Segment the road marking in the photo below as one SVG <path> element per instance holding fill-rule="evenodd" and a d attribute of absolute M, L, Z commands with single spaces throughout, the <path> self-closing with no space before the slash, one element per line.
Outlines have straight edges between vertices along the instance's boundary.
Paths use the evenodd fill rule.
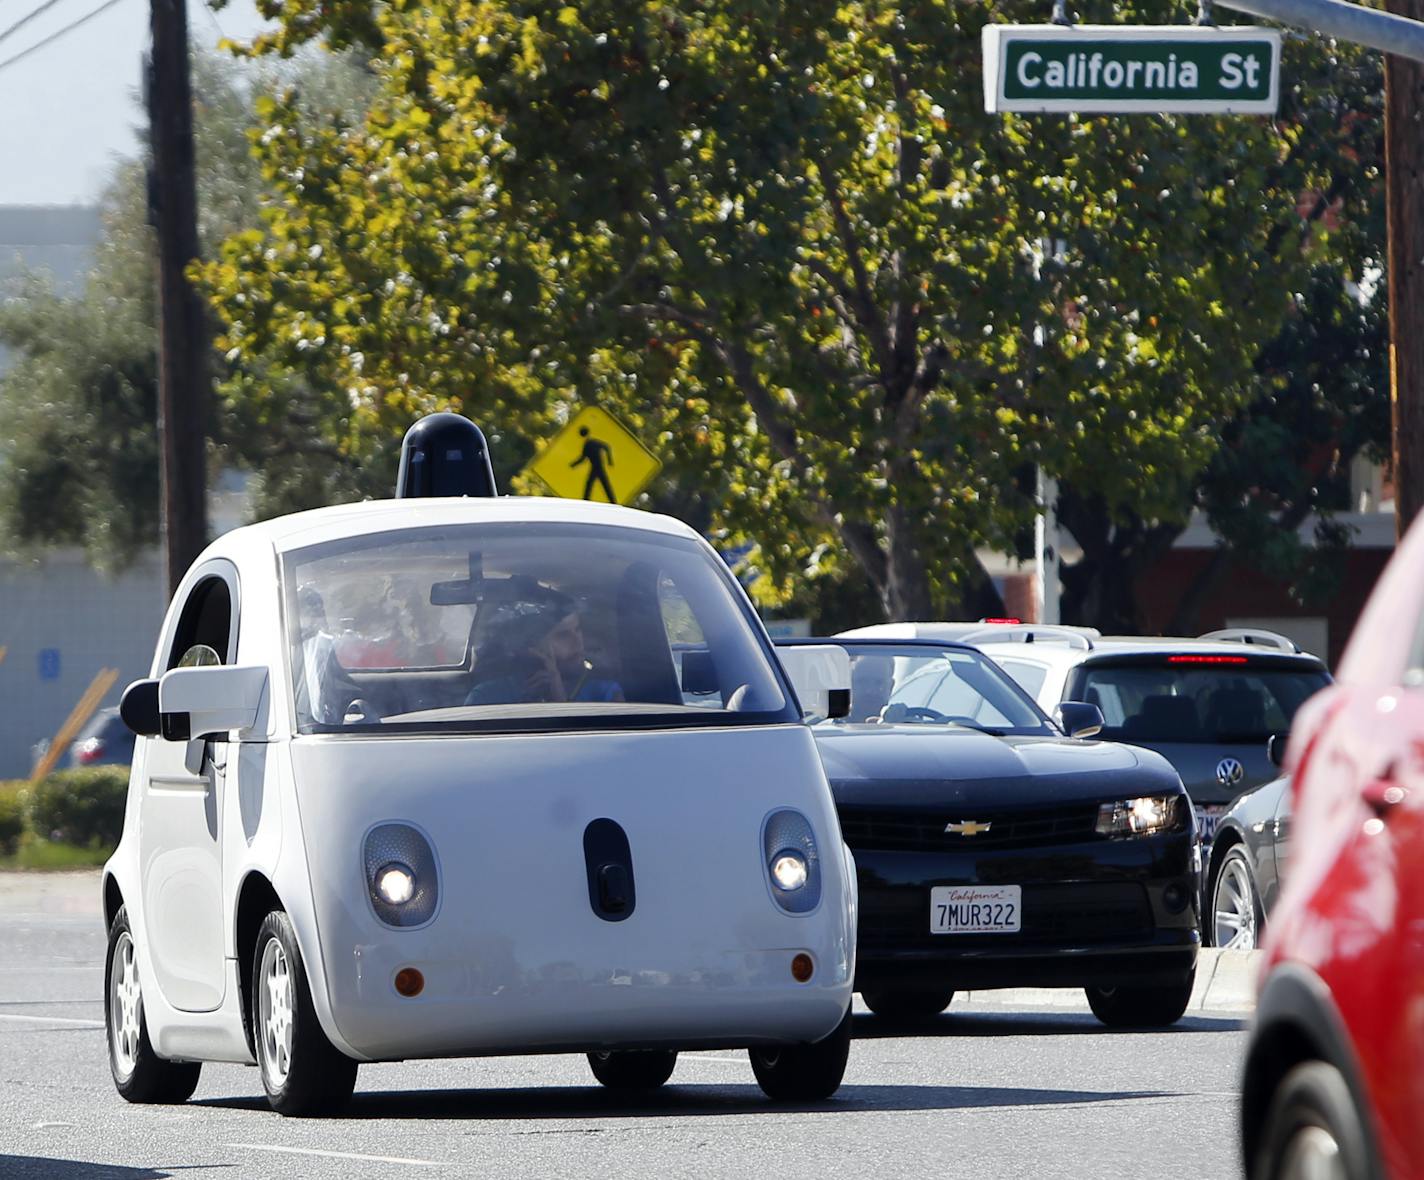
<path fill-rule="evenodd" d="M 48 1024 L 55 1024 L 94 1029 L 103 1029 L 106 1025 L 101 1021 L 97 1021 L 47 1016 L 39 1016 L 5 1013 L 0 1013 L 0 1020 L 7 1020 Z"/>
<path fill-rule="evenodd" d="M 284 1146 L 231 1143 L 222 1146 L 231 1149 L 263 1151 L 329 1158 L 419 1166 L 443 1167 L 447 1165 L 442 1162 L 417 1159 L 319 1150 Z"/>
<path fill-rule="evenodd" d="M 680 1061 L 695 1062 L 704 1062 L 745 1066 L 749 1065 L 748 1059 L 696 1054 L 687 1054 L 680 1058 Z"/>

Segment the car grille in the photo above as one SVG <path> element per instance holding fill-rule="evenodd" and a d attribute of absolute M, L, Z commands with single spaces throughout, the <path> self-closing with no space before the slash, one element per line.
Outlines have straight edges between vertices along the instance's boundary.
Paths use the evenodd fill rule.
<path fill-rule="evenodd" d="M 1155 926 L 1145 889 L 1136 882 L 1085 883 L 1024 886 L 1022 898 L 1022 930 L 1016 934 L 931 934 L 929 887 L 865 888 L 861 891 L 858 946 L 864 951 L 1009 949 L 1024 945 L 1087 945 L 1121 943 L 1152 935 Z"/>
<path fill-rule="evenodd" d="M 1051 846 L 1095 838 L 1098 809 L 1097 804 L 1076 804 L 1029 810 L 985 812 L 967 809 L 961 812 L 942 811 L 931 814 L 851 809 L 842 809 L 840 817 L 843 836 L 852 850 L 882 851 L 959 852 Z M 971 821 L 990 825 L 988 830 L 969 836 L 946 831 L 947 823 Z"/>

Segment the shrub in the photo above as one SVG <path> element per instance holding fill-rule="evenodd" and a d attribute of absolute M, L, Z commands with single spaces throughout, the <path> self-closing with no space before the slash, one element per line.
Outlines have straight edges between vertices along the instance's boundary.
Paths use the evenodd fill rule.
<path fill-rule="evenodd" d="M 17 849 L 19 840 L 25 826 L 20 791 L 23 783 L 0 783 L 0 855 L 13 855 Z"/>
<path fill-rule="evenodd" d="M 107 765 L 54 772 L 30 789 L 27 809 L 30 828 L 36 835 L 77 845 L 116 845 L 122 832 L 129 776 L 128 767 Z"/>

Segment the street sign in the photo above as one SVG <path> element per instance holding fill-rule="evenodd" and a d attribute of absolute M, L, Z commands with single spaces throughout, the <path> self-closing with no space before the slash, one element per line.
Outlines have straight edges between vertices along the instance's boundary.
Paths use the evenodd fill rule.
<path fill-rule="evenodd" d="M 986 25 L 982 33 L 985 109 L 990 112 L 1167 113 L 1232 113 L 1275 114 L 1279 99 L 1280 31 L 1248 27 L 1054 25 L 1038 26 Z"/>
<path fill-rule="evenodd" d="M 661 461 L 639 441 L 637 437 L 613 415 L 597 407 L 586 407 L 578 412 L 529 465 L 529 471 L 557 496 L 624 504 L 631 503 L 661 469 Z"/>

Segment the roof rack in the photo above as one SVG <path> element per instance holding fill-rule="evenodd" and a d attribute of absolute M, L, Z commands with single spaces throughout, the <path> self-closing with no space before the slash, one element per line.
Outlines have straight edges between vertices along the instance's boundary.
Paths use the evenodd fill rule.
<path fill-rule="evenodd" d="M 1249 645 L 1258 645 L 1292 653 L 1301 653 L 1303 649 L 1291 639 L 1278 633 L 1262 629 L 1246 628 L 1228 628 L 1211 631 L 1197 637 L 1204 641 L 1217 641 L 1238 642 Z"/>
<path fill-rule="evenodd" d="M 960 636 L 957 641 L 968 644 L 1057 642 L 1081 650 L 1094 650 L 1093 638 L 1100 638 L 1100 634 L 1094 629 L 1046 624 L 1022 624 L 1018 625 L 992 625 Z"/>

